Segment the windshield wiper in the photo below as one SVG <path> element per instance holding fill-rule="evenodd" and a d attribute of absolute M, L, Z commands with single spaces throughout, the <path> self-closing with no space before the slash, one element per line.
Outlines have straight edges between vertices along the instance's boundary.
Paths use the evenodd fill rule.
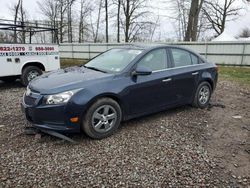
<path fill-rule="evenodd" d="M 83 65 L 84 68 L 85 66 L 85 68 L 97 71 L 105 73 L 107 73 L 107 71 L 102 70 L 95 67 L 87 66 Z"/>

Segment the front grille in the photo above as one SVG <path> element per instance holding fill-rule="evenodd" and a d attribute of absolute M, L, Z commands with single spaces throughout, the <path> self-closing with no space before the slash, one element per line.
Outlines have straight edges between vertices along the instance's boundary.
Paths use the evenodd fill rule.
<path fill-rule="evenodd" d="M 37 98 L 35 98 L 31 96 L 26 96 L 25 94 L 24 100 L 25 104 L 31 106 L 31 105 L 35 105 L 36 103 Z"/>

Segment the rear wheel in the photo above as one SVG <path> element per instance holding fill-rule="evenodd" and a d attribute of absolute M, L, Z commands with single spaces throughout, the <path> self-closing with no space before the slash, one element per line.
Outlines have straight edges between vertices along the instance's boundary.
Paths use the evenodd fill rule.
<path fill-rule="evenodd" d="M 113 134 L 113 133 L 119 126 L 121 121 L 121 117 L 122 115 L 120 107 L 118 103 L 112 99 L 108 98 L 101 98 L 96 101 L 88 110 L 83 120 L 82 127 L 83 131 L 90 137 L 96 139 L 101 139 L 109 136 Z"/>
<path fill-rule="evenodd" d="M 193 106 L 200 108 L 204 108 L 208 106 L 211 95 L 212 89 L 211 90 L 211 86 L 208 82 L 204 81 L 205 82 L 200 83 L 198 87 L 197 86 L 197 90 L 193 101 Z"/>
<path fill-rule="evenodd" d="M 42 74 L 42 70 L 39 68 L 35 66 L 27 66 L 29 67 L 25 67 L 22 73 L 21 77 L 21 81 L 24 86 L 27 86 L 30 81 Z"/>

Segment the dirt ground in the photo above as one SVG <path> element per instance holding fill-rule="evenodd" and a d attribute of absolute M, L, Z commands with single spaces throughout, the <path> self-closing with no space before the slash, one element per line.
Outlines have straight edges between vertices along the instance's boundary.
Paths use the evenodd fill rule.
<path fill-rule="evenodd" d="M 178 108 L 122 123 L 122 125 L 114 135 L 104 140 L 92 140 L 83 135 L 71 135 L 71 138 L 78 142 L 75 146 L 49 136 L 38 137 L 23 135 L 23 128 L 28 124 L 20 110 L 20 100 L 25 89 L 17 83 L 9 85 L 0 83 L 0 150 L 1 154 L 0 163 L 0 187 L 111 187 L 181 187 L 185 186 L 192 187 L 250 187 L 250 89 L 239 85 L 238 83 L 225 80 L 219 80 L 216 90 L 211 99 L 211 106 L 206 109 L 198 109 L 188 106 Z"/>
<path fill-rule="evenodd" d="M 245 88 L 229 81 L 221 80 L 212 98 L 212 103 L 217 103 L 225 105 L 225 108 L 219 108 L 215 107 L 210 110 L 208 114 L 208 119 L 207 136 L 203 139 L 204 146 L 207 150 L 209 155 L 216 159 L 217 167 L 227 175 L 229 175 L 228 179 L 232 182 L 236 181 L 240 182 L 244 181 L 242 177 L 247 176 L 249 183 L 250 169 L 250 92 L 249 88 Z"/>

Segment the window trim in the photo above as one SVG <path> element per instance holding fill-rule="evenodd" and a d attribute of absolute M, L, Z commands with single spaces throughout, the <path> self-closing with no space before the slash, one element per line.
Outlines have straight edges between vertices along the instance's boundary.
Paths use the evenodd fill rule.
<path fill-rule="evenodd" d="M 196 66 L 200 66 L 204 64 L 202 63 L 203 64 L 199 64 L 189 65 L 177 67 L 167 68 L 163 70 L 152 71 L 152 73 L 161 72 L 162 71 L 171 70 L 183 68 L 191 67 Z"/>

